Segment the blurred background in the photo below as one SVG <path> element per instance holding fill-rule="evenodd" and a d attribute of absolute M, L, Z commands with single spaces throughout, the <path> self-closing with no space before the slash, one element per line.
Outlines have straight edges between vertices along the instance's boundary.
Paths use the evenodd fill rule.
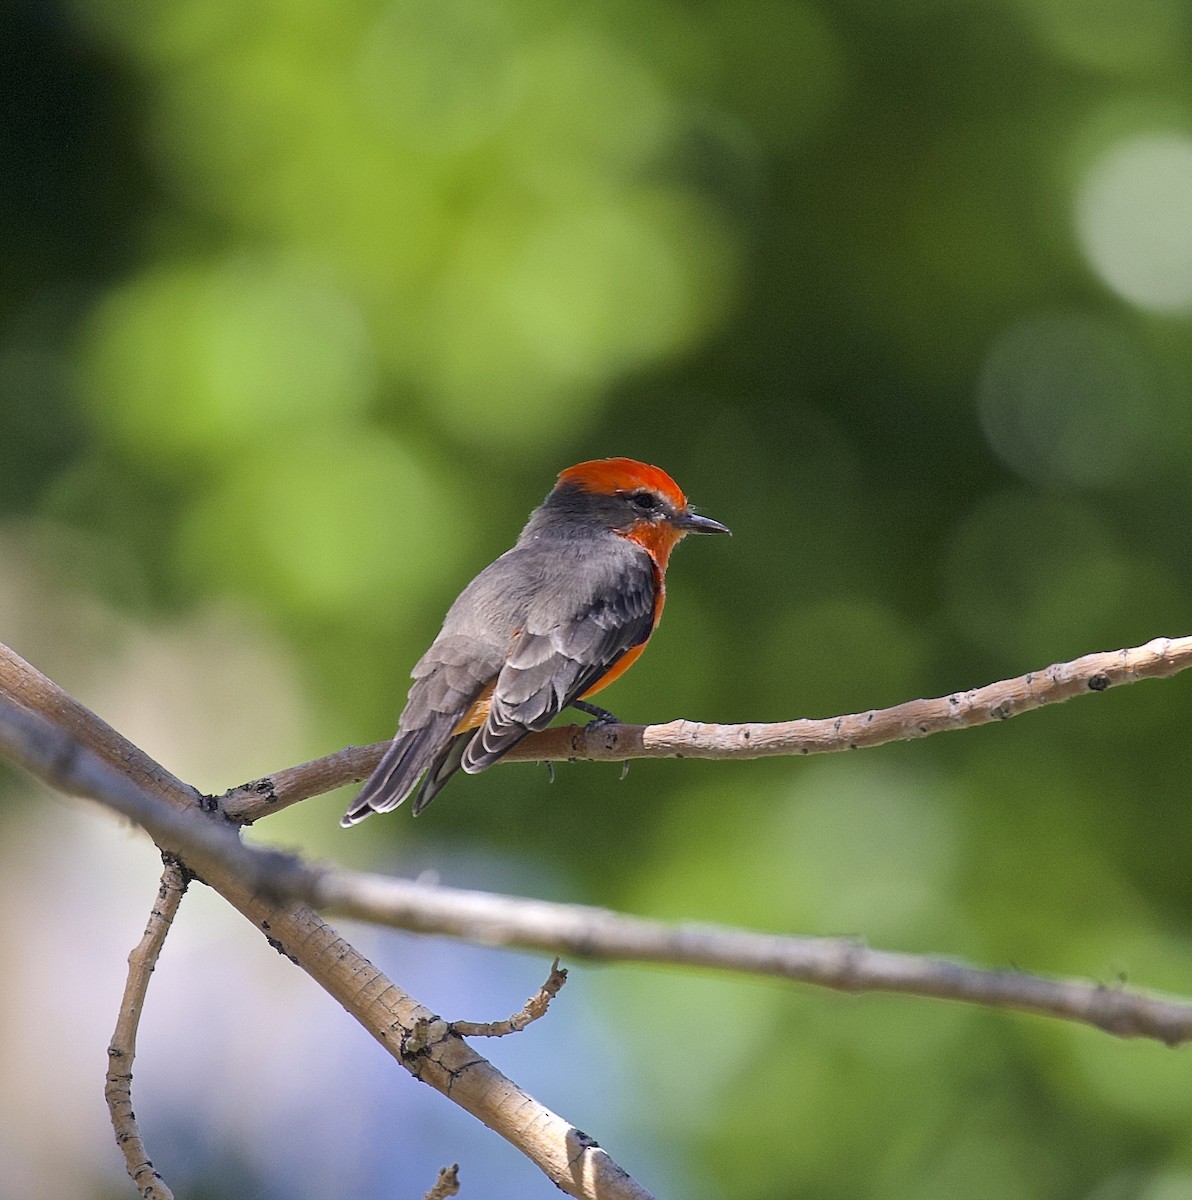
<path fill-rule="evenodd" d="M 1076 656 L 1192 631 L 1192 408 L 1192 12 L 1185 0 L 970 0 L 555 3 L 551 0 L 9 1 L 0 42 L 0 637 L 185 779 L 211 791 L 392 731 L 414 664 L 461 585 L 509 544 L 564 465 L 614 453 L 657 462 L 736 536 L 687 544 L 674 560 L 666 619 L 646 658 L 601 700 L 631 722 L 822 717 L 970 687 Z M 1124 689 L 992 727 L 843 757 L 746 763 L 638 762 L 621 783 L 615 765 L 507 766 L 456 782 L 417 823 L 406 811 L 342 832 L 343 793 L 302 804 L 255 832 L 320 859 L 652 915 L 865 938 L 876 946 L 1192 993 L 1188 680 Z M 663 1196 L 692 1198 L 1192 1198 L 1192 1072 L 1187 1055 L 1037 1019 L 889 997 L 852 998 L 685 971 L 576 967 L 546 1021 L 481 1050 Z M 465 1194 L 498 1199 L 556 1194 L 516 1152 L 407 1076 L 237 917 L 198 887 L 186 902 L 151 986 L 133 1094 L 152 1157 L 187 1197 L 422 1196 L 440 1165 L 459 1160 Z M 158 874 L 152 847 L 99 812 L 2 773 L 0 1145 L 8 1195 L 131 1196 L 102 1104 L 102 1079 L 128 951 L 143 929 Z M 506 1017 L 546 978 L 546 959 L 346 927 L 368 955 L 437 1012 L 474 1021 Z"/>

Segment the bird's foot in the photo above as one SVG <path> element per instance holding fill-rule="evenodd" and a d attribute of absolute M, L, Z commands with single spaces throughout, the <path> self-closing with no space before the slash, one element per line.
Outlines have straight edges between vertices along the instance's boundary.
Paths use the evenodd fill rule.
<path fill-rule="evenodd" d="M 571 706 L 594 718 L 590 725 L 620 724 L 619 718 L 611 712 L 598 706 L 579 700 L 571 701 Z"/>
<path fill-rule="evenodd" d="M 595 718 L 585 728 L 593 728 L 611 724 L 620 724 L 619 717 L 607 710 L 581 700 L 571 701 L 571 706 Z M 625 778 L 629 769 L 629 760 L 624 760 L 620 775 L 621 781 Z"/>

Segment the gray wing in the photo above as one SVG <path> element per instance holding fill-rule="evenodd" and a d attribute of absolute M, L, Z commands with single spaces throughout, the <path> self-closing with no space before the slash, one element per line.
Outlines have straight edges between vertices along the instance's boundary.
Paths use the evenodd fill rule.
<path fill-rule="evenodd" d="M 489 716 L 465 748 L 460 765 L 468 774 L 484 770 L 529 733 L 545 728 L 564 708 L 597 683 L 629 650 L 648 640 L 655 622 L 657 583 L 653 563 L 645 552 L 627 541 L 610 552 L 602 552 L 591 561 L 578 561 L 559 589 L 537 599 L 529 608 L 523 628 L 499 674 L 493 692 Z"/>

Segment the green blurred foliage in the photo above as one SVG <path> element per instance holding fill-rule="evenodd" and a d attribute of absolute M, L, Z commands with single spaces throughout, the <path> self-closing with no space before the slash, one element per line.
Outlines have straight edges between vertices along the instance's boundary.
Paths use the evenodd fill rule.
<path fill-rule="evenodd" d="M 607 699 L 625 719 L 777 719 L 863 709 L 970 686 L 1078 655 L 1188 631 L 1192 356 L 1192 11 L 1183 0 L 747 3 L 400 0 L 134 3 L 24 0 L 7 10 L 0 275 L 0 522 L 38 541 L 53 585 L 140 623 L 169 623 L 230 601 L 282 639 L 313 696 L 309 756 L 390 733 L 414 663 L 458 588 L 512 540 L 561 467 L 587 457 L 624 453 L 662 464 L 735 538 L 685 547 L 675 561 L 666 620 L 647 658 Z M 1150 684 L 983 730 L 812 763 L 639 763 L 620 786 L 611 767 L 507 768 L 457 782 L 416 825 L 404 813 L 368 824 L 366 851 L 304 821 L 314 852 L 354 860 L 412 846 L 420 861 L 498 860 L 550 864 L 556 894 L 666 916 L 865 937 L 875 944 L 1192 992 L 1186 682 Z M 593 977 L 647 1069 L 622 1109 L 697 1197 L 1192 1196 L 1192 1083 L 1184 1056 L 1038 1021 L 892 999 L 849 1000 L 681 973 L 608 971 Z M 286 764 L 261 745 L 260 772 Z"/>

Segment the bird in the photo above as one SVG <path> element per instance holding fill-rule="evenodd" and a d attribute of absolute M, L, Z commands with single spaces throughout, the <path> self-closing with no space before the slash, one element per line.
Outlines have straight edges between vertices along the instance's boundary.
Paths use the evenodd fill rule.
<path fill-rule="evenodd" d="M 665 574 L 671 552 L 687 533 L 731 533 L 725 525 L 692 510 L 677 483 L 661 468 L 623 456 L 585 461 L 563 470 L 542 504 L 532 512 L 515 545 L 478 574 L 452 604 L 433 643 L 411 671 L 413 682 L 393 740 L 341 820 L 344 828 L 399 806 L 417 789 L 412 813 L 421 814 L 457 770 L 473 775 L 490 767 L 528 734 L 545 728 L 565 707 L 575 707 L 601 722 L 616 721 L 611 713 L 585 701 L 624 673 L 640 656 L 659 621 L 666 597 Z"/>

